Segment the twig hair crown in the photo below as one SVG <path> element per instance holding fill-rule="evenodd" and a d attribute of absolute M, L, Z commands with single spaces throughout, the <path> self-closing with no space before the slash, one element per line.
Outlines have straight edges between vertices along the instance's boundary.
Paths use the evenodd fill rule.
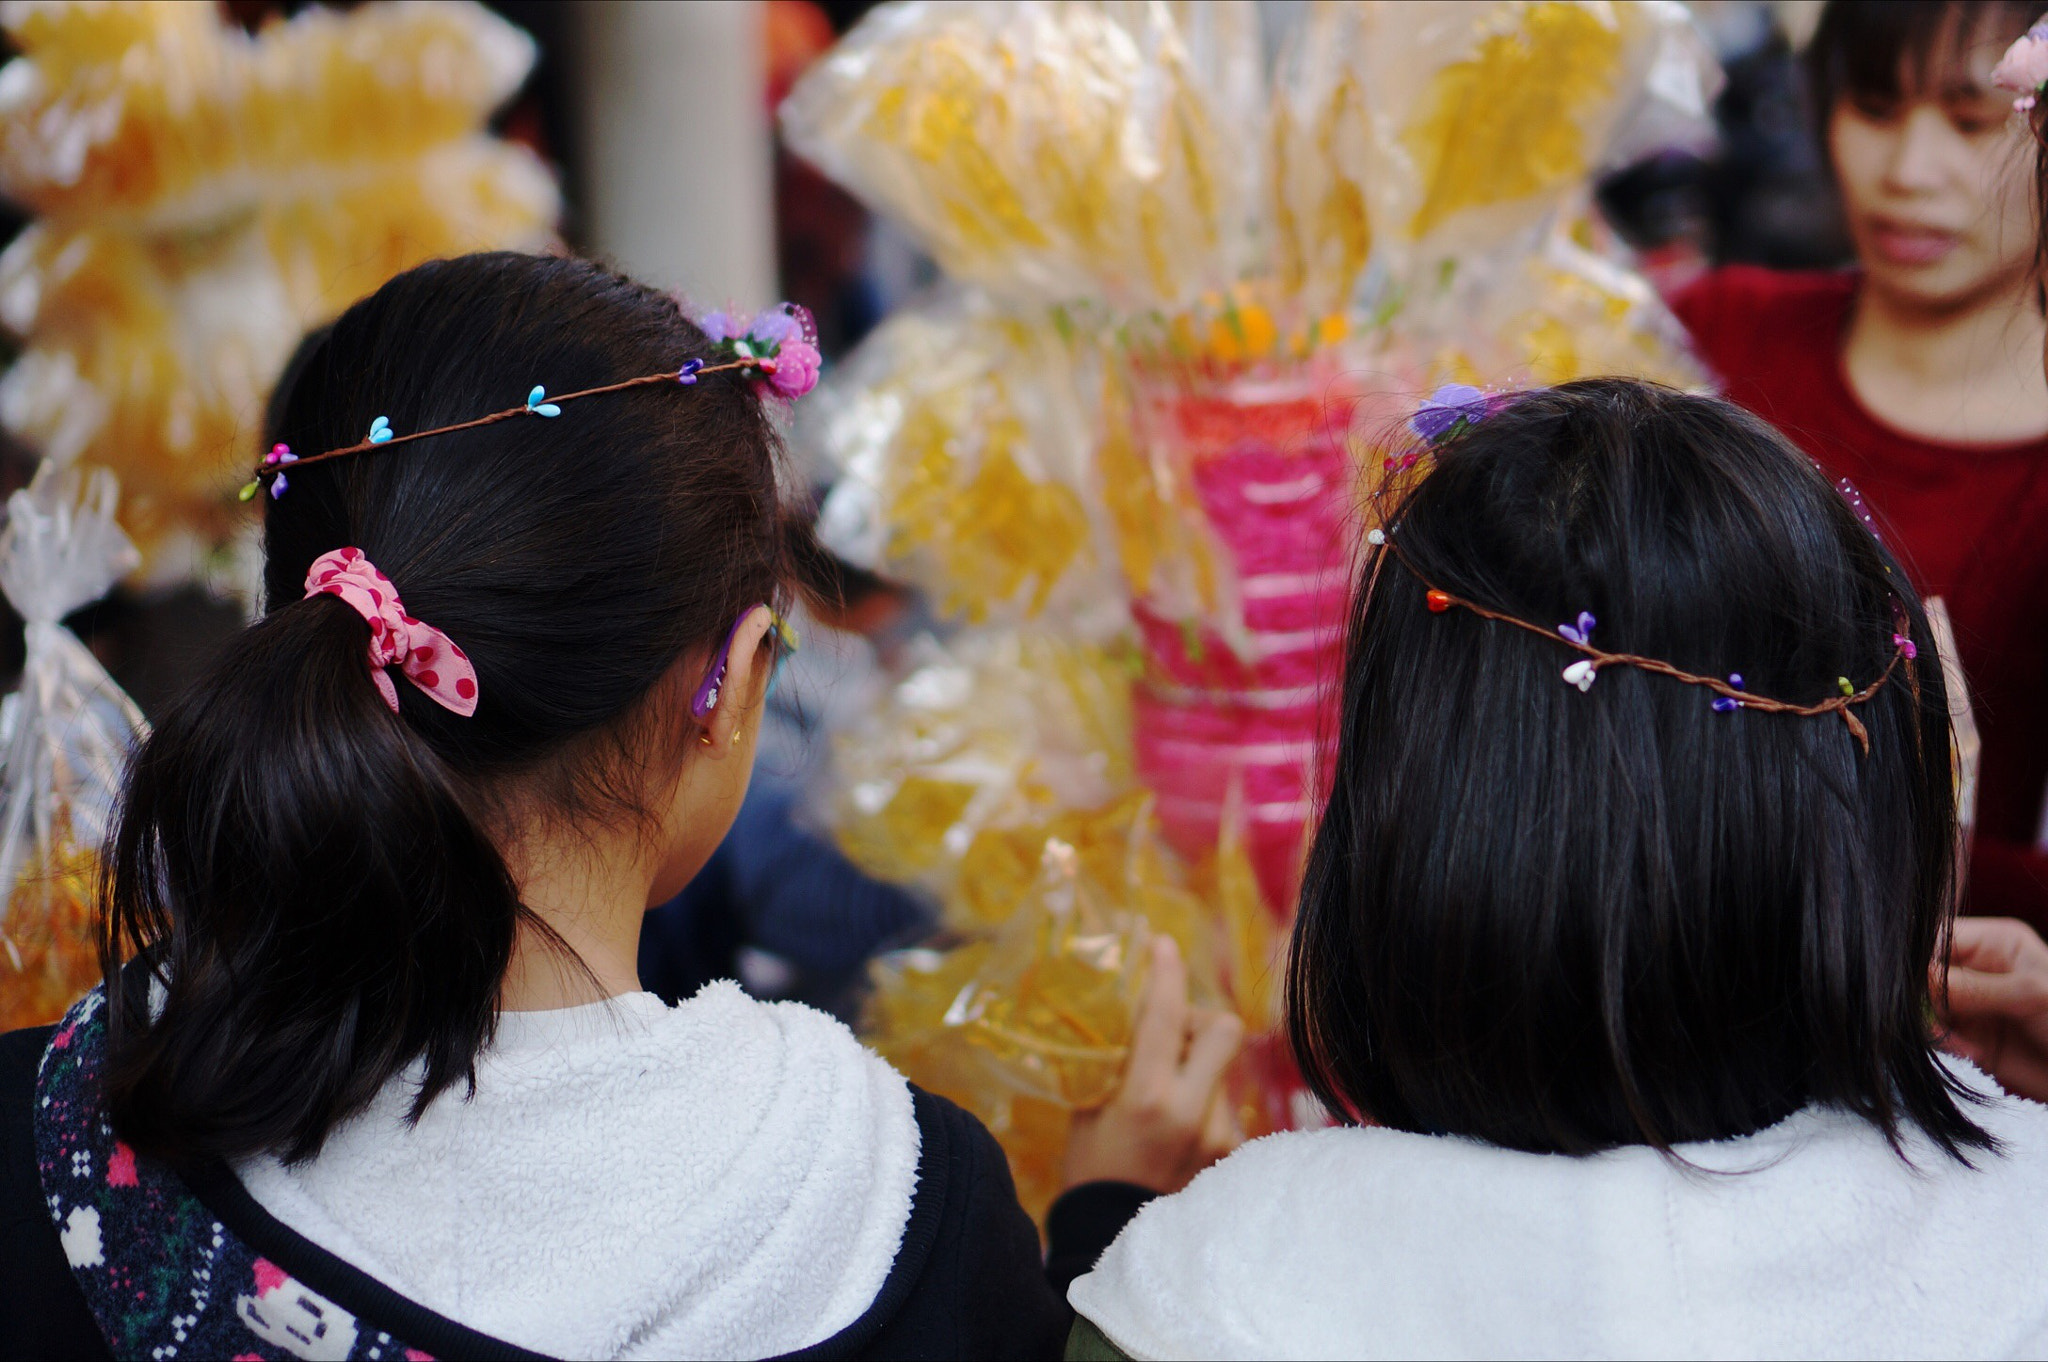
<path fill-rule="evenodd" d="M 241 487 L 238 497 L 245 502 L 256 498 L 267 477 L 272 498 L 281 498 L 289 488 L 288 472 L 321 462 L 524 417 L 558 419 L 565 404 L 606 394 L 653 385 L 693 386 L 706 377 L 729 372 L 749 372 L 773 395 L 792 402 L 815 387 L 820 366 L 816 327 L 807 309 L 786 302 L 739 325 L 723 312 L 709 314 L 698 323 L 710 339 L 715 353 L 726 357 L 714 365 L 695 357 L 675 369 L 550 397 L 544 385 L 532 384 L 523 403 L 462 422 L 414 432 L 396 433 L 386 416 L 375 417 L 364 437 L 353 444 L 302 456 L 280 442 L 262 457 L 251 480 Z"/>
<path fill-rule="evenodd" d="M 1918 653 L 1903 604 L 1895 594 L 1891 599 L 1893 652 L 1877 679 L 1860 688 L 1847 676 L 1836 677 L 1837 693 L 1815 703 L 1803 704 L 1750 693 L 1740 671 L 1723 677 L 1692 673 L 1658 658 L 1603 650 L 1591 641 L 1598 622 L 1592 612 L 1580 611 L 1573 620 L 1550 627 L 1480 605 L 1443 589 L 1424 576 L 1403 552 L 1391 534 L 1398 526 L 1370 529 L 1366 540 L 1381 552 L 1390 554 L 1423 586 L 1425 606 L 1436 615 L 1456 608 L 1531 633 L 1580 654 L 1561 671 L 1561 680 L 1583 694 L 1590 691 L 1603 667 L 1629 666 L 1714 692 L 1711 708 L 1720 714 L 1746 709 L 1809 717 L 1838 714 L 1867 757 L 1869 750 L 1869 731 L 1852 709 L 1874 698 L 1903 662 L 1917 694 L 1913 665 Z M 1440 389 L 1411 423 L 1411 429 L 1437 450 L 1449 445 L 1507 405 L 1468 388 Z M 1876 528 L 1851 487 L 1841 492 L 1874 535 Z"/>

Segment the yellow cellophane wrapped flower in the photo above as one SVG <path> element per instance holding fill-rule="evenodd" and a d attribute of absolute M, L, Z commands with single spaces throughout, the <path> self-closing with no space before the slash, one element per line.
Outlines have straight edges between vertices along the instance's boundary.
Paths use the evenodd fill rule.
<path fill-rule="evenodd" d="M 123 515 L 152 551 L 178 529 L 217 541 L 234 525 L 232 491 L 255 448 L 266 394 L 300 335 L 401 270 L 435 256 L 491 247 L 535 249 L 550 240 L 559 200 L 550 175 L 527 150 L 488 137 L 484 120 L 522 81 L 534 54 L 526 36 L 474 4 L 413 0 L 338 13 L 316 8 L 250 36 L 205 5 L 141 0 L 131 4 L 66 3 L 5 6 L 0 19 L 22 54 L 0 72 L 0 188 L 38 216 L 0 259 L 0 321 L 29 342 L 0 385 L 0 421 L 59 461 L 89 458 L 117 469 L 129 491 Z"/>
<path fill-rule="evenodd" d="M 1420 193 L 1406 232 L 1423 239 L 1456 213 L 1569 189 L 1585 178 L 1603 141 L 1604 121 L 1616 111 L 1629 10 L 1622 7 L 1547 0 L 1518 0 L 1475 17 L 1470 50 L 1434 73 L 1415 120 L 1404 129 L 1403 142 L 1415 161 Z"/>
<path fill-rule="evenodd" d="M 928 640 L 881 710 L 837 741 L 831 820 L 843 848 L 862 868 L 883 878 L 918 882 L 943 899 L 952 893 L 962 859 L 984 828 L 1039 824 L 1061 809 L 1097 809 L 1135 788 L 1130 761 L 1130 664 L 1119 654 L 1050 636 L 1001 632 L 960 638 L 949 651 Z"/>
<path fill-rule="evenodd" d="M 874 1047 L 914 1081 L 980 1114 L 1004 1146 L 1027 1208 L 1041 1215 L 1056 1192 L 1068 1114 L 1108 1098 L 1127 1057 L 1144 941 L 1158 931 L 1179 943 L 1197 1002 L 1233 1008 L 1256 1034 L 1277 1026 L 1284 932 L 1263 903 L 1238 823 L 1199 872 L 1188 876 L 1159 838 L 1149 795 L 1139 794 L 1097 810 L 1064 812 L 1046 824 L 983 830 L 970 848 L 947 916 L 967 937 L 953 948 L 901 951 L 879 962 L 864 1031 Z M 1230 1086 L 1240 1128 L 1255 1136 L 1277 1128 L 1266 1087 L 1246 1073 Z"/>
<path fill-rule="evenodd" d="M 1412 335 L 1433 351 L 1428 385 L 1458 382 L 1503 389 L 1553 385 L 1596 375 L 1627 374 L 1682 387 L 1703 387 L 1709 380 L 1689 350 L 1682 329 L 1647 282 L 1578 238 L 1588 234 L 1561 222 L 1529 253 L 1513 258 L 1498 268 L 1475 267 L 1441 297 L 1414 308 L 1409 319 Z"/>
<path fill-rule="evenodd" d="M 842 475 L 821 515 L 821 533 L 839 552 L 924 587 L 945 612 L 972 623 L 1105 614 L 1113 630 L 1122 595 L 1110 544 L 1112 532 L 1087 459 L 1097 440 L 1099 350 L 1086 337 L 1031 322 L 981 299 L 947 299 L 896 313 L 816 395 L 806 421 Z"/>
<path fill-rule="evenodd" d="M 1377 32 L 1378 11 L 1368 5 L 1312 5 L 1274 83 L 1269 193 L 1273 236 L 1272 273 L 1279 287 L 1323 311 L 1348 304 L 1372 254 L 1376 224 L 1367 192 L 1386 174 L 1377 142 L 1387 131 L 1369 96 L 1373 77 L 1364 60 Z"/>
<path fill-rule="evenodd" d="M 1234 1008 L 1257 1031 L 1276 1025 L 1282 926 L 1265 905 L 1244 841 L 1242 792 L 1232 791 L 1224 836 L 1215 853 L 1191 870 L 1166 846 L 1155 812 L 1156 797 L 1136 782 L 1129 760 L 1128 672 L 1118 658 L 1042 637 L 1000 632 L 965 638 L 949 654 L 932 645 L 872 722 L 840 738 L 831 821 L 844 849 L 870 872 L 920 885 L 940 899 L 949 948 L 902 951 L 880 961 L 864 1031 L 876 1048 L 913 1080 L 976 1111 L 1004 1143 L 1027 1204 L 1040 1212 L 1054 1193 L 1068 1112 L 1106 1098 L 1126 1056 L 1139 950 L 1154 931 L 1177 940 L 1198 1002 Z M 1240 1122 L 1256 1133 L 1273 1128 L 1258 1084 L 1242 1084 Z"/>
<path fill-rule="evenodd" d="M 1426 0 L 1407 4 L 1314 3 L 1284 54 L 1275 83 L 1271 183 L 1276 278 L 1322 307 L 1346 301 L 1376 252 L 1396 281 L 1413 288 L 1415 271 L 1433 271 L 1445 258 L 1473 259 L 1511 246 L 1517 235 L 1546 221 L 1599 168 L 1624 117 L 1639 103 L 1649 70 L 1660 62 L 1680 85 L 1699 61 L 1684 14 L 1674 5 L 1606 0 Z"/>
<path fill-rule="evenodd" d="M 1056 1190 L 1070 1111 L 1106 1092 L 1128 1037 L 1137 943 L 1154 931 L 1179 940 L 1201 1000 L 1237 1009 L 1254 1035 L 1229 1091 L 1249 1134 L 1322 1120 L 1278 1032 L 1289 892 L 1317 793 L 1313 749 L 1348 598 L 1346 542 L 1380 496 L 1426 474 L 1403 431 L 1419 397 L 1444 380 L 1500 389 L 1609 371 L 1696 382 L 1662 304 L 1599 243 L 1558 230 L 1650 99 L 1678 108 L 1697 63 L 1682 9 L 1656 0 L 1314 1 L 1266 73 L 1251 5 L 911 1 L 878 6 L 784 105 L 791 144 L 930 249 L 956 282 L 949 299 L 897 314 L 835 376 L 810 428 L 842 473 L 820 529 L 847 558 L 910 578 L 970 627 L 947 655 L 924 656 L 872 721 L 842 737 L 832 821 L 843 846 L 872 873 L 917 884 L 943 904 L 943 948 L 898 953 L 880 966 L 867 1034 L 905 1073 L 977 1112 L 1005 1144 L 1027 1205 L 1041 1211 Z"/>
<path fill-rule="evenodd" d="M 94 920 L 97 855 L 76 842 L 67 818 L 60 813 L 41 863 L 26 870 L 14 884 L 0 919 L 0 1032 L 55 1021 L 100 979 Z"/>
<path fill-rule="evenodd" d="M 784 107 L 784 129 L 798 151 L 910 228 L 952 275 L 1014 299 L 1038 302 L 1106 298 L 1123 307 L 1173 305 L 1232 278 L 1250 248 L 1245 211 L 1255 182 L 1260 124 L 1256 15 L 1245 4 L 1118 4 L 1002 0 L 998 3 L 900 4 L 854 33 L 805 78 Z"/>
<path fill-rule="evenodd" d="M 1020 901 L 1000 932 L 946 952 L 913 951 L 877 963 L 877 989 L 865 1029 L 876 1050 L 913 1080 L 977 1112 L 1005 1146 L 1027 1208 L 1041 1215 L 1055 1192 L 1068 1112 L 1105 1101 L 1113 1091 L 1127 1053 L 1147 934 L 1143 920 L 1098 901 L 1071 845 L 1047 839 L 1027 904 Z"/>
<path fill-rule="evenodd" d="M 106 470 L 59 469 L 45 461 L 31 484 L 8 499 L 6 531 L 0 533 L 0 589 L 26 622 L 21 688 L 0 706 L 0 954 L 0 1030 L 53 1021 L 100 977 L 93 914 L 99 848 L 106 843 L 129 749 L 146 731 L 141 715 L 86 647 L 59 622 L 69 613 L 103 595 L 136 561 L 135 551 L 116 523 L 116 486 Z"/>
<path fill-rule="evenodd" d="M 1549 250 L 1526 263 L 1528 306 L 1505 320 L 1496 334 L 1516 339 L 1530 383 L 1546 386 L 1599 375 L 1624 373 L 1680 387 L 1702 387 L 1708 382 L 1706 373 L 1693 358 L 1679 327 L 1645 280 L 1560 235 L 1552 238 Z"/>

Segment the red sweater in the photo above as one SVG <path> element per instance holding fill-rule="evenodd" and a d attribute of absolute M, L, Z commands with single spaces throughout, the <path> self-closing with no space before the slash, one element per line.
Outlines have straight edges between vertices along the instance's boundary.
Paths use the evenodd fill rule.
<path fill-rule="evenodd" d="M 1724 381 L 1726 396 L 1775 424 L 1825 468 L 1853 481 L 1923 594 L 1942 596 L 1950 612 L 1982 742 L 1977 826 L 1964 910 L 1977 914 L 2019 916 L 2048 932 L 2048 855 L 2036 849 L 2048 779 L 2048 440 L 1998 446 L 1937 444 L 1893 430 L 1868 413 L 1849 387 L 1842 366 L 1843 335 L 1858 279 L 1850 273 L 1790 273 L 1741 266 L 1722 269 L 1690 286 L 1672 303 L 1705 361 Z"/>

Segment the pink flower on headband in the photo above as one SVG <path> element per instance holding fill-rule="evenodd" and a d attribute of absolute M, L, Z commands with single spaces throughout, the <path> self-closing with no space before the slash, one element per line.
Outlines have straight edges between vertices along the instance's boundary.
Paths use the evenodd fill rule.
<path fill-rule="evenodd" d="M 323 554 L 312 563 L 306 579 L 306 598 L 324 594 L 339 597 L 371 625 L 367 657 L 373 681 L 394 714 L 399 711 L 399 696 L 386 668 L 396 664 L 413 684 L 437 703 L 464 718 L 473 715 L 477 706 L 477 672 L 461 649 L 442 632 L 406 614 L 393 583 L 352 545 Z"/>
<path fill-rule="evenodd" d="M 2048 23 L 2038 23 L 2009 47 L 1992 73 L 1992 82 L 1997 88 L 2019 93 L 2022 97 L 2015 101 L 2015 109 L 2024 112 L 2032 108 L 2043 85 L 2048 83 Z"/>
<path fill-rule="evenodd" d="M 769 386 L 780 396 L 792 401 L 808 393 L 816 384 L 822 359 L 817 349 L 806 341 L 796 340 L 784 343 L 772 362 L 774 366 L 768 377 Z"/>

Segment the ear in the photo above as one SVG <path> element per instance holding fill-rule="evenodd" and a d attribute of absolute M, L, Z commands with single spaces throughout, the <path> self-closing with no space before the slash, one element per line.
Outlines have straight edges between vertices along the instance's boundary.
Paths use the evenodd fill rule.
<path fill-rule="evenodd" d="M 733 637 L 718 703 L 707 720 L 705 754 L 721 758 L 732 750 L 741 725 L 761 705 L 770 670 L 761 654 L 761 644 L 772 624 L 771 612 L 765 605 L 754 608 L 745 617 Z"/>

